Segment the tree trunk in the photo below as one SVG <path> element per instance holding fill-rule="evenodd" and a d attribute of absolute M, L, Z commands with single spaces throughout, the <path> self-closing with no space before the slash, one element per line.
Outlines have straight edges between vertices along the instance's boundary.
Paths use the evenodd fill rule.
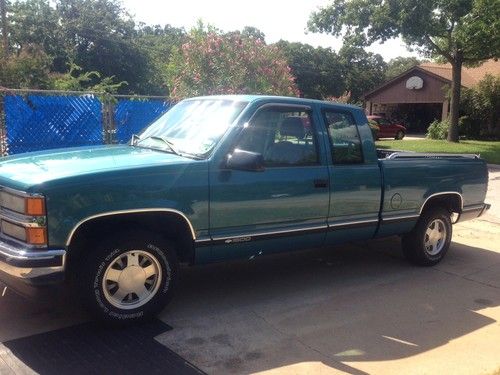
<path fill-rule="evenodd" d="M 8 53 L 8 36 L 7 19 L 6 0 L 0 0 L 0 9 L 2 26 L 2 45 L 3 53 L 4 57 L 6 57 Z"/>
<path fill-rule="evenodd" d="M 459 142 L 459 129 L 458 125 L 459 117 L 460 97 L 461 89 L 461 74 L 463 61 L 462 54 L 458 52 L 452 64 L 452 78 L 451 89 L 450 112 L 450 123 L 449 127 L 447 140 L 450 142 Z"/>

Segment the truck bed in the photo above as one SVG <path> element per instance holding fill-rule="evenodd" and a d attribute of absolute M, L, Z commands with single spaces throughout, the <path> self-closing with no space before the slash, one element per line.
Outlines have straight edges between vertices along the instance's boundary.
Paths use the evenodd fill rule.
<path fill-rule="evenodd" d="M 469 212 L 473 215 L 482 209 L 486 193 L 488 174 L 486 162 L 477 155 L 465 154 L 441 154 L 408 152 L 392 150 L 377 150 L 382 178 L 382 207 L 380 215 L 382 220 L 380 235 L 390 234 L 394 231 L 401 231 L 400 227 L 391 228 L 390 222 L 401 222 L 400 218 L 408 221 L 408 229 L 412 226 L 411 222 L 417 220 L 426 201 L 431 198 L 446 194 L 456 196 L 460 211 Z"/>

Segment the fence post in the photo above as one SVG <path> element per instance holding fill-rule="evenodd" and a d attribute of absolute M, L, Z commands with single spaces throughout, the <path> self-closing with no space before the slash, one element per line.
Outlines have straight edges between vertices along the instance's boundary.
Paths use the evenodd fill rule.
<path fill-rule="evenodd" d="M 0 92 L 0 156 L 7 156 L 8 154 L 7 134 L 6 129 L 5 103 L 4 98 L 5 98 L 5 94 L 4 92 Z"/>
<path fill-rule="evenodd" d="M 100 98 L 101 102 L 102 114 L 103 136 L 103 140 L 105 144 L 112 144 L 116 143 L 116 126 L 114 117 L 115 107 L 115 98 L 104 95 Z"/>

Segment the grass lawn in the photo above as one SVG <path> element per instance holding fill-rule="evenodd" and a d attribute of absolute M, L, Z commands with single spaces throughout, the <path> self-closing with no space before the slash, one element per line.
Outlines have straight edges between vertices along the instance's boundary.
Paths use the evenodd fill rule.
<path fill-rule="evenodd" d="M 380 140 L 376 142 L 377 148 L 384 149 L 391 149 L 405 151 L 427 152 L 436 153 L 456 153 L 479 154 L 489 163 L 500 164 L 500 141 L 482 141 L 464 140 L 459 143 L 451 143 L 441 140 L 433 140 L 423 139 L 421 140 L 404 140 L 400 141 L 392 140 Z"/>

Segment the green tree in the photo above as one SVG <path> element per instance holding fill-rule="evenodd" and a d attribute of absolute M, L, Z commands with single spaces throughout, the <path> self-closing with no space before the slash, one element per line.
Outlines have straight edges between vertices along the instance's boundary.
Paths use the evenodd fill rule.
<path fill-rule="evenodd" d="M 342 74 L 343 69 L 338 55 L 334 51 L 329 48 L 315 48 L 311 45 L 281 40 L 275 44 L 282 50 L 286 57 L 293 74 L 296 78 L 295 81 L 303 97 L 322 99 L 329 97 L 341 95 L 345 90 L 345 83 Z"/>
<path fill-rule="evenodd" d="M 360 104 L 363 94 L 381 84 L 384 80 L 387 65 L 384 61 L 381 55 L 367 52 L 362 48 L 346 42 L 339 51 L 340 62 L 342 67 L 342 75 L 344 79 L 346 89 L 350 94 L 350 102 Z"/>
<path fill-rule="evenodd" d="M 181 45 L 185 42 L 187 37 L 184 29 L 166 25 L 162 27 L 159 25 L 149 26 L 144 24 L 140 24 L 138 30 L 138 34 L 134 41 L 140 48 L 147 58 L 148 62 L 148 73 L 141 85 L 143 87 L 142 92 L 154 95 L 169 95 L 170 91 L 168 84 L 168 65 L 174 49 L 179 49 Z"/>
<path fill-rule="evenodd" d="M 262 31 L 255 27 L 249 26 L 245 26 L 240 34 L 244 37 L 250 38 L 259 39 L 262 41 L 265 41 L 265 35 Z"/>
<path fill-rule="evenodd" d="M 49 76 L 52 59 L 38 46 L 26 46 L 22 50 L 12 53 L 0 63 L 0 85 L 9 88 L 22 88 L 45 89 L 51 88 L 51 81 Z"/>
<path fill-rule="evenodd" d="M 397 57 L 392 59 L 387 63 L 386 78 L 388 80 L 393 78 L 399 75 L 413 67 L 419 65 L 424 61 L 419 59 L 415 57 Z"/>
<path fill-rule="evenodd" d="M 309 28 L 313 31 L 330 33 L 338 36 L 343 35 L 344 40 L 365 46 L 377 41 L 383 42 L 391 38 L 400 37 L 409 45 L 415 47 L 426 56 L 443 58 L 452 65 L 452 82 L 451 93 L 449 141 L 458 142 L 459 138 L 458 129 L 459 108 L 461 87 L 461 71 L 464 64 L 476 64 L 488 59 L 500 56 L 500 2 L 496 0 L 393 0 L 389 1 L 343 0 L 333 0 L 332 4 L 320 9 L 312 14 L 309 23 Z"/>
<path fill-rule="evenodd" d="M 11 53 L 19 53 L 27 48 L 31 48 L 36 45 L 40 47 L 47 55 L 51 56 L 52 60 L 51 70 L 62 72 L 66 70 L 67 54 L 64 48 L 65 43 L 62 37 L 61 28 L 59 22 L 59 17 L 55 8 L 51 6 L 47 0 L 29 0 L 25 1 L 17 1 L 9 5 L 8 19 L 9 23 L 9 41 Z"/>
<path fill-rule="evenodd" d="M 185 30 L 167 25 L 165 27 L 136 24 L 134 20 L 126 11 L 119 0 L 16 0 L 11 3 L 8 10 L 10 53 L 20 53 L 24 48 L 38 45 L 52 60 L 51 72 L 66 74 L 68 64 L 73 62 L 82 68 L 82 72 L 97 72 L 106 77 L 116 76 L 116 80 L 129 82 L 127 86 L 121 86 L 119 90 L 123 93 L 136 93 L 168 95 L 168 89 L 164 75 L 172 47 L 181 45 L 185 36 Z M 85 86 L 91 86 L 99 83 L 100 78 L 92 74 Z"/>
<path fill-rule="evenodd" d="M 134 21 L 117 0 L 56 0 L 56 7 L 59 17 L 59 21 L 66 50 L 70 58 L 86 72 L 97 71 L 104 76 L 108 77 L 115 76 L 118 81 L 125 81 L 129 84 L 121 92 L 133 92 L 138 93 L 143 92 L 143 82 L 147 80 L 147 76 L 149 72 L 149 62 L 146 56 L 134 39 L 137 34 Z"/>
<path fill-rule="evenodd" d="M 266 45 L 260 38 L 246 37 L 238 33 L 225 34 L 212 27 L 206 28 L 201 24 L 189 32 L 187 42 L 179 49 L 174 51 L 169 67 L 169 77 L 172 89 L 171 96 L 177 99 L 192 96 L 218 94 L 237 94 L 241 93 L 256 94 L 299 95 L 293 78 L 284 56 L 277 46 Z"/>
<path fill-rule="evenodd" d="M 97 71 L 104 76 L 117 76 L 119 80 L 131 81 L 131 90 L 140 90 L 140 82 L 146 74 L 148 65 L 134 40 L 136 33 L 134 21 L 125 11 L 117 0 L 57 0 L 52 2 L 48 0 L 18 0 L 9 5 L 8 17 L 10 34 L 9 39 L 11 53 L 19 53 L 28 46 L 40 46 L 46 54 L 52 58 L 51 72 L 65 73 L 69 61 L 73 61 L 86 72 Z M 92 76 L 93 83 L 97 84 L 99 80 L 96 76 Z"/>

